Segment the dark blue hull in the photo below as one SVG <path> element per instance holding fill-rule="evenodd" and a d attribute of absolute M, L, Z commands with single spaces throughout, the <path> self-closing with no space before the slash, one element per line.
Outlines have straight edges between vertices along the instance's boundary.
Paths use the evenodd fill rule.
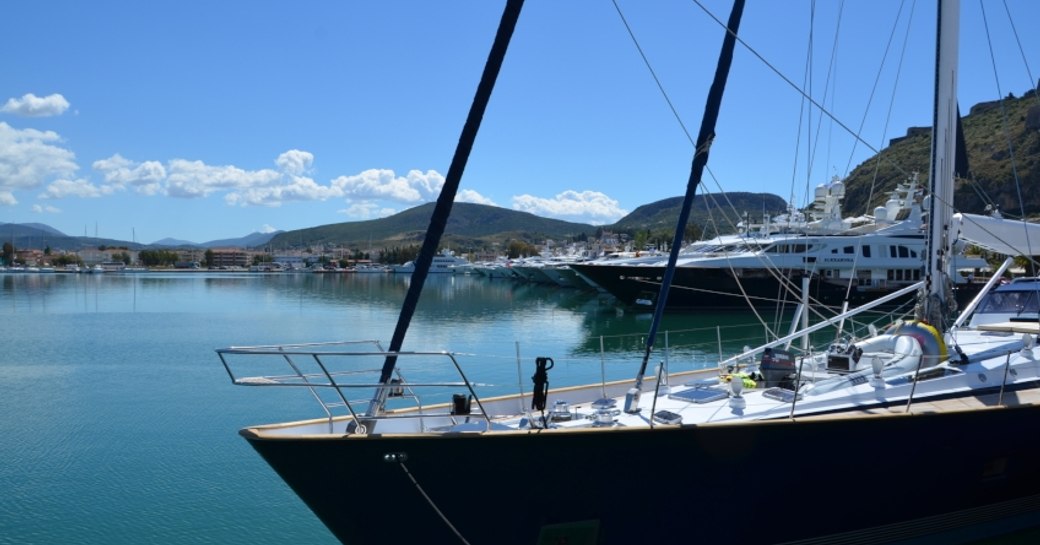
<path fill-rule="evenodd" d="M 745 269 L 735 273 L 728 269 L 678 267 L 675 271 L 667 302 L 667 309 L 736 308 L 746 309 L 749 305 L 774 307 L 778 304 L 801 302 L 802 279 L 807 274 L 801 270 L 780 271 L 763 269 Z M 581 275 L 615 297 L 626 306 L 639 307 L 655 306 L 664 272 L 664 267 L 574 264 L 570 266 Z M 850 307 L 855 307 L 875 300 L 905 287 L 907 282 L 878 287 L 848 286 L 847 282 L 826 280 L 810 274 L 809 295 L 814 304 L 839 307 L 847 300 Z M 982 283 L 957 286 L 955 293 L 959 304 L 966 304 L 981 289 Z M 912 299 L 913 295 L 894 300 L 890 306 L 906 303 Z"/>
<path fill-rule="evenodd" d="M 247 429 L 242 434 L 341 541 L 348 544 L 385 543 L 462 543 L 433 505 L 470 544 L 594 543 L 601 545 L 644 543 L 713 543 L 770 544 L 809 540 L 813 543 L 962 543 L 1036 524 L 1040 506 L 1040 437 L 1034 431 L 1040 407 L 1026 406 L 936 414 L 894 415 L 627 430 L 421 436 L 341 436 L 261 438 Z M 404 464 L 384 460 L 387 454 L 407 456 Z"/>

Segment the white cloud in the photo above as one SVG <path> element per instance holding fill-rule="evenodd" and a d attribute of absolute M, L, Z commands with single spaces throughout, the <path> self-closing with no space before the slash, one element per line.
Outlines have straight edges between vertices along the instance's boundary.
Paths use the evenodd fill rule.
<path fill-rule="evenodd" d="M 55 178 L 72 176 L 78 169 L 73 152 L 54 144 L 61 141 L 60 135 L 51 131 L 41 131 L 33 129 L 16 129 L 0 121 L 0 204 L 12 205 L 18 203 L 13 194 L 16 190 L 34 189 Z"/>
<path fill-rule="evenodd" d="M 98 187 L 84 179 L 71 180 L 63 179 L 55 181 L 48 185 L 44 193 L 40 194 L 39 198 L 46 199 L 53 198 L 55 199 L 68 197 L 72 196 L 84 198 L 93 198 L 112 193 L 112 188 L 108 186 Z"/>
<path fill-rule="evenodd" d="M 96 161 L 92 165 L 95 170 L 103 173 L 106 184 L 122 190 L 128 185 L 134 187 L 137 192 L 147 195 L 155 195 L 160 191 L 162 183 L 166 177 L 166 170 L 159 161 L 147 161 L 143 163 L 135 163 L 117 154 L 109 158 Z"/>
<path fill-rule="evenodd" d="M 264 234 L 271 233 L 276 231 L 278 230 L 274 227 L 268 224 L 264 224 L 264 225 L 260 227 L 259 232 Z"/>
<path fill-rule="evenodd" d="M 34 204 L 31 208 L 32 212 L 40 214 L 45 213 L 49 213 L 56 214 L 62 211 L 56 207 L 49 205 L 44 205 Z"/>
<path fill-rule="evenodd" d="M 389 216 L 395 214 L 397 211 L 391 208 L 381 206 L 376 203 L 369 201 L 354 202 L 348 208 L 339 210 L 338 213 L 343 214 L 352 219 L 361 220 L 375 219 Z"/>
<path fill-rule="evenodd" d="M 296 176 L 304 174 L 310 170 L 314 157 L 311 153 L 304 151 L 294 149 L 283 153 L 277 158 L 275 162 L 282 172 Z"/>
<path fill-rule="evenodd" d="M 616 221 L 628 213 L 619 207 L 617 201 L 600 192 L 567 190 L 550 199 L 543 198 L 525 194 L 513 197 L 513 209 L 532 213 L 538 215 L 573 221 L 601 224 Z"/>
<path fill-rule="evenodd" d="M 294 177 L 288 184 L 265 187 L 251 187 L 225 195 L 225 201 L 231 205 L 247 206 L 248 205 L 279 206 L 285 201 L 293 200 L 302 201 L 325 200 L 329 198 L 342 196 L 342 192 L 339 188 L 319 185 L 310 178 L 302 177 Z"/>
<path fill-rule="evenodd" d="M 38 97 L 32 93 L 28 93 L 19 98 L 9 98 L 0 111 L 1 112 L 8 113 L 28 117 L 46 117 L 60 115 L 66 111 L 70 105 L 68 101 L 60 94 L 55 93 L 44 97 Z"/>
<path fill-rule="evenodd" d="M 393 170 L 385 169 L 369 169 L 357 175 L 349 176 L 341 176 L 331 181 L 331 185 L 341 190 L 344 196 L 355 199 L 383 199 L 406 203 L 417 203 L 433 200 L 439 192 L 444 183 L 444 177 L 435 171 L 429 170 L 424 173 L 417 170 L 411 170 L 403 177 L 397 176 Z"/>
<path fill-rule="evenodd" d="M 463 202 L 487 205 L 494 206 L 498 206 L 495 202 L 489 198 L 485 197 L 476 191 L 467 189 L 463 189 L 458 192 L 455 199 L 456 202 Z"/>
<path fill-rule="evenodd" d="M 254 187 L 265 187 L 274 185 L 281 177 L 281 173 L 268 169 L 248 171 L 232 166 L 211 166 L 199 161 L 190 161 L 176 158 L 168 163 L 166 185 L 166 194 L 170 196 L 188 198 L 204 197 L 221 190 L 242 190 Z"/>

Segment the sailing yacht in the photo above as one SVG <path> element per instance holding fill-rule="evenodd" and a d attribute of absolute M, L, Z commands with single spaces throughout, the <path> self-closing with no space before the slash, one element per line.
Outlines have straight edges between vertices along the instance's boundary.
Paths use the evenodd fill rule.
<path fill-rule="evenodd" d="M 531 393 L 484 399 L 451 352 L 402 352 L 399 345 L 442 233 L 434 220 L 420 255 L 398 327 L 388 347 L 379 342 L 226 348 L 217 352 L 235 385 L 304 387 L 321 402 L 324 418 L 244 428 L 240 433 L 343 543 L 742 543 L 959 543 L 1040 523 L 1040 436 L 1030 431 L 1040 417 L 1040 352 L 1037 321 L 967 321 L 994 293 L 992 281 L 959 316 L 950 311 L 949 283 L 943 262 L 954 242 L 952 198 L 958 0 L 940 0 L 935 110 L 928 231 L 929 268 L 922 281 L 889 295 L 895 298 L 920 289 L 920 315 L 859 340 L 839 340 L 818 353 L 793 351 L 786 342 L 850 316 L 844 315 L 722 361 L 708 374 L 646 373 L 663 306 L 657 304 L 641 367 L 635 379 L 549 390 L 552 357 L 536 357 Z M 705 114 L 679 229 L 683 226 L 707 156 L 706 142 L 713 130 L 743 8 L 742 0 L 735 1 Z M 509 1 L 469 118 L 479 120 L 523 2 Z M 476 127 L 468 122 L 437 206 L 439 214 L 449 210 Z M 406 380 L 437 360 L 458 371 L 455 381 Z M 289 371 L 263 375 L 242 374 L 258 364 L 277 364 Z M 429 403 L 423 392 L 455 391 L 444 403 Z M 666 273 L 657 301 L 666 300 L 671 278 Z M 680 235 L 669 257 L 669 269 L 676 267 Z M 851 312 L 867 311 L 881 299 Z"/>

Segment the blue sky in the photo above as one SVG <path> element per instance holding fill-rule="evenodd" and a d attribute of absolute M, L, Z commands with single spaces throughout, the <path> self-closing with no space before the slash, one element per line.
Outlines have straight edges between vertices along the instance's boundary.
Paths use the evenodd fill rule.
<path fill-rule="evenodd" d="M 434 200 L 446 173 L 505 2 L 496 1 L 144 2 L 7 2 L 0 49 L 0 222 L 43 222 L 70 234 L 152 242 L 165 237 L 201 241 L 381 217 Z M 610 0 L 527 1 L 463 180 L 459 200 L 484 203 L 572 221 L 608 224 L 643 204 L 684 193 L 693 148 L 682 127 L 696 136 L 721 41 L 721 28 L 692 0 L 616 1 L 682 122 L 677 122 Z M 711 153 L 705 191 L 770 191 L 803 206 L 809 189 L 846 173 L 908 127 L 930 125 L 935 6 L 933 1 L 858 0 L 778 1 L 750 0 L 739 32 L 743 41 L 860 135 L 866 145 L 804 104 L 801 95 L 743 46 L 738 48 Z M 975 103 L 1028 90 L 1040 75 L 1040 3 L 1029 0 L 964 0 L 959 97 L 964 112 Z M 703 7 L 725 21 L 730 1 L 700 0 Z"/>

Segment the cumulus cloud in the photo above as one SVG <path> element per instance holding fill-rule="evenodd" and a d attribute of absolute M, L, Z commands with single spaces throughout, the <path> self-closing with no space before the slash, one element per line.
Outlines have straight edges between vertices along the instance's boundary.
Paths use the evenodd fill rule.
<path fill-rule="evenodd" d="M 176 159 L 168 162 L 166 185 L 166 193 L 170 196 L 186 198 L 206 197 L 219 190 L 241 190 L 257 187 L 265 187 L 274 185 L 282 178 L 279 172 L 269 169 L 249 171 L 233 166 L 211 166 L 197 160 L 193 161 Z"/>
<path fill-rule="evenodd" d="M 370 201 L 353 202 L 348 208 L 337 211 L 338 213 L 343 214 L 353 219 L 362 220 L 375 219 L 390 216 L 398 211 L 391 208 L 385 207 Z"/>
<path fill-rule="evenodd" d="M 456 202 L 463 202 L 486 205 L 497 206 L 495 202 L 489 198 L 485 197 L 476 191 L 467 189 L 463 189 L 458 192 L 455 199 Z"/>
<path fill-rule="evenodd" d="M 303 151 L 294 149 L 283 153 L 277 158 L 275 162 L 279 169 L 287 174 L 297 176 L 307 173 L 310 169 L 314 159 L 313 154 Z"/>
<path fill-rule="evenodd" d="M 63 177 L 71 177 L 78 169 L 74 154 L 70 151 L 57 145 L 62 140 L 56 132 L 31 129 L 16 129 L 0 121 L 0 204 L 15 205 L 17 201 L 13 194 L 15 190 L 30 190 L 40 187 L 48 181 Z"/>
<path fill-rule="evenodd" d="M 94 169 L 102 173 L 106 184 L 118 189 L 123 189 L 128 185 L 133 187 L 137 192 L 147 195 L 155 195 L 160 191 L 162 183 L 167 176 L 166 171 L 162 164 L 156 161 L 147 161 L 143 163 L 135 163 L 117 154 L 109 158 L 96 161 L 92 165 Z"/>
<path fill-rule="evenodd" d="M 174 159 L 165 163 L 153 160 L 137 161 L 118 154 L 94 161 L 91 166 L 96 175 L 94 180 L 75 177 L 78 168 L 73 153 L 59 146 L 61 140 L 57 133 L 30 129 L 18 130 L 0 121 L 0 205 L 16 205 L 16 191 L 46 187 L 39 197 L 43 199 L 56 199 L 69 197 L 94 198 L 129 189 L 143 195 L 155 195 L 191 199 L 222 195 L 227 205 L 276 207 L 288 201 L 321 201 L 342 197 L 348 207 L 340 212 L 360 219 L 382 217 L 395 213 L 394 202 L 409 205 L 435 200 L 444 184 L 444 176 L 433 170 L 412 170 L 401 176 L 389 169 L 370 169 L 355 175 L 341 176 L 322 184 L 310 176 L 315 158 L 310 152 L 292 149 L 278 155 L 273 162 L 276 168 L 249 170 L 232 165 L 211 165 L 199 160 Z M 457 201 L 496 205 L 492 200 L 473 190 L 462 190 L 457 197 Z"/>
<path fill-rule="evenodd" d="M 553 218 L 597 224 L 602 224 L 615 221 L 626 215 L 627 211 L 620 208 L 617 201 L 600 192 L 592 191 L 580 191 L 568 190 L 550 199 L 538 197 L 526 194 L 513 197 L 513 209 Z"/>
<path fill-rule="evenodd" d="M 281 185 L 248 187 L 239 191 L 232 192 L 225 195 L 225 200 L 228 204 L 241 206 L 254 205 L 259 205 L 275 207 L 280 206 L 283 202 L 292 200 L 301 201 L 326 200 L 333 197 L 342 196 L 342 191 L 337 188 L 317 184 L 314 180 L 304 177 L 293 177 L 290 182 Z"/>
<path fill-rule="evenodd" d="M 404 176 L 397 176 L 393 170 L 385 169 L 369 169 L 357 175 L 339 177 L 331 181 L 332 186 L 341 190 L 345 197 L 362 200 L 373 199 L 382 199 L 405 203 L 417 203 L 433 200 L 439 192 L 444 183 L 444 177 L 436 171 L 430 170 L 424 173 L 417 170 L 411 170 Z"/>
<path fill-rule="evenodd" d="M 42 205 L 36 204 L 31 207 L 32 212 L 39 214 L 45 213 L 49 213 L 56 214 L 62 211 L 56 207 L 49 205 Z"/>
<path fill-rule="evenodd" d="M 112 189 L 106 186 L 99 187 L 84 179 L 71 180 L 63 179 L 59 179 L 49 184 L 43 193 L 39 195 L 39 198 L 46 199 L 58 199 L 72 196 L 84 198 L 94 198 L 111 193 Z"/>
<path fill-rule="evenodd" d="M 52 94 L 45 97 L 38 97 L 32 93 L 28 93 L 19 98 L 9 98 L 0 111 L 0 112 L 9 113 L 21 116 L 30 117 L 45 117 L 61 115 L 69 108 L 70 104 L 61 94 Z"/>

